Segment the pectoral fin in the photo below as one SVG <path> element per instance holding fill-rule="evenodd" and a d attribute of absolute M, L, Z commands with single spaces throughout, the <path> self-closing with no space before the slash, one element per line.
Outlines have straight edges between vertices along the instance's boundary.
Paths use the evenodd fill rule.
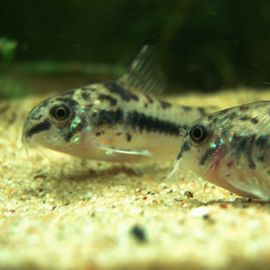
<path fill-rule="evenodd" d="M 140 150 L 134 150 L 121 148 L 117 148 L 112 146 L 107 146 L 100 144 L 97 146 L 104 151 L 106 155 L 124 154 L 131 155 L 137 155 L 141 156 L 150 157 L 152 156 L 151 152 L 146 149 Z"/>

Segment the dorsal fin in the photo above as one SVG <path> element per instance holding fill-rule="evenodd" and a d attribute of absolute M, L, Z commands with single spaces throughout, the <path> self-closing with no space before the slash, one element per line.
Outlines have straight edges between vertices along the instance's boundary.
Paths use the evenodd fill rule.
<path fill-rule="evenodd" d="M 140 51 L 137 56 L 131 64 L 128 70 L 124 75 L 119 78 L 117 82 L 122 86 L 129 90 L 133 91 L 137 91 L 147 93 L 160 93 L 164 91 L 166 87 L 165 78 L 161 68 L 157 60 L 156 52 L 154 47 L 149 45 L 144 45 Z"/>

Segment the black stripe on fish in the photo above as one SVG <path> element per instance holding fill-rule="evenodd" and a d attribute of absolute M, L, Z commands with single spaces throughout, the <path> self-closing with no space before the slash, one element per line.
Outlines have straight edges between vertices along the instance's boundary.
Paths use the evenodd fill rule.
<path fill-rule="evenodd" d="M 172 105 L 168 102 L 164 101 L 159 101 L 162 108 L 165 109 L 172 107 L 170 106 Z"/>
<path fill-rule="evenodd" d="M 117 104 L 117 99 L 116 99 L 113 97 L 109 95 L 103 94 L 101 94 L 97 97 L 101 100 L 106 100 L 111 103 L 109 104 L 112 106 L 116 106 Z"/>
<path fill-rule="evenodd" d="M 180 126 L 171 122 L 152 117 L 153 116 L 148 116 L 142 113 L 140 113 L 136 111 L 133 111 L 128 113 L 126 120 L 127 124 L 131 126 L 135 129 L 139 129 L 139 131 L 141 131 L 145 130 L 149 132 L 157 132 L 166 134 L 175 135 L 175 136 L 179 135 Z M 182 126 L 183 128 L 187 128 L 186 126 Z"/>
<path fill-rule="evenodd" d="M 187 141 L 185 141 L 182 146 L 178 155 L 177 156 L 176 160 L 178 160 L 182 157 L 183 153 L 190 150 L 191 148 L 190 143 Z"/>
<path fill-rule="evenodd" d="M 123 111 L 120 109 L 116 109 L 118 110 L 102 110 L 92 115 L 94 119 L 96 125 L 99 126 L 106 124 L 109 125 L 113 125 L 118 124 L 123 122 L 124 118 Z"/>
<path fill-rule="evenodd" d="M 217 138 L 215 142 L 213 147 L 208 148 L 204 154 L 202 156 L 199 163 L 201 165 L 205 165 L 206 161 L 213 155 L 220 145 L 221 143 L 221 139 L 219 138 Z"/>
<path fill-rule="evenodd" d="M 205 116 L 207 114 L 205 108 L 201 107 L 198 107 L 197 109 L 199 112 L 201 116 Z"/>
<path fill-rule="evenodd" d="M 51 123 L 47 120 L 49 119 L 47 119 L 42 122 L 35 125 L 29 130 L 26 133 L 26 137 L 32 137 L 33 135 L 49 129 L 50 129 L 51 125 Z"/>
<path fill-rule="evenodd" d="M 269 136 L 267 135 L 261 135 L 256 139 L 255 144 L 256 148 L 257 147 L 259 154 L 257 158 L 260 162 L 264 162 L 268 157 L 270 155 L 267 155 L 267 151 L 269 143 Z"/>
<path fill-rule="evenodd" d="M 146 130 L 148 132 L 156 132 L 178 136 L 180 128 L 187 128 L 187 126 L 180 126 L 171 122 L 152 117 L 136 111 L 128 112 L 126 117 L 121 109 L 114 110 L 102 110 L 99 112 L 92 115 L 94 119 L 97 126 L 100 126 L 105 124 L 110 125 L 120 124 L 123 123 L 128 126 L 131 126 L 132 128 L 141 132 Z"/>
<path fill-rule="evenodd" d="M 255 140 L 255 136 L 240 136 L 237 135 L 233 136 L 231 144 L 233 145 L 231 146 L 234 152 L 237 157 L 238 160 L 242 154 L 244 156 L 248 163 L 249 168 L 254 169 L 256 168 L 256 165 L 252 157 L 252 150 Z"/>
<path fill-rule="evenodd" d="M 212 148 L 214 147 L 209 147 L 211 148 L 208 148 L 206 152 L 205 152 L 201 158 L 199 165 L 200 163 L 200 165 L 204 165 L 207 160 L 215 153 L 216 149 L 216 147 Z"/>
<path fill-rule="evenodd" d="M 66 142 L 70 142 L 70 141 L 73 137 L 73 136 L 79 132 L 84 128 L 87 126 L 87 122 L 85 118 L 86 117 L 82 117 L 80 123 L 79 122 L 77 126 L 72 129 L 65 135 L 64 139 Z"/>
<path fill-rule="evenodd" d="M 138 96 L 124 88 L 117 83 L 115 82 L 108 82 L 103 84 L 105 85 L 104 86 L 112 93 L 116 94 L 122 98 L 122 99 L 126 101 L 130 101 L 132 100 L 137 101 L 139 100 Z"/>
<path fill-rule="evenodd" d="M 251 169 L 255 169 L 256 167 L 256 165 L 253 159 L 252 155 L 252 151 L 255 140 L 255 135 L 254 135 L 250 137 L 249 136 L 248 143 L 248 144 L 244 152 L 245 152 L 245 156 L 247 160 L 249 168 Z"/>

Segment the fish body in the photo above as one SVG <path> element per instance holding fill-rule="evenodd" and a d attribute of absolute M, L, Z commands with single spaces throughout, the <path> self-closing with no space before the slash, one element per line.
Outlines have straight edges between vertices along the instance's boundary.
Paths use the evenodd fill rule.
<path fill-rule="evenodd" d="M 210 112 L 213 108 L 206 108 L 174 105 L 168 102 L 159 100 L 146 94 L 132 92 L 115 82 L 98 83 L 64 93 L 45 100 L 35 107 L 29 114 L 25 122 L 23 134 L 23 141 L 31 145 L 38 145 L 82 158 L 107 161 L 128 162 L 144 159 L 159 160 L 173 160 L 177 154 L 181 130 L 187 129 L 194 120 Z"/>
<path fill-rule="evenodd" d="M 128 72 L 115 81 L 102 83 L 96 83 L 51 97 L 41 102 L 29 113 L 25 122 L 22 136 L 23 142 L 33 146 L 38 145 L 82 158 L 107 161 L 130 162 L 144 159 L 149 160 L 173 160 L 177 154 L 179 141 L 182 131 L 187 129 L 191 123 L 200 117 L 217 109 L 213 107 L 199 107 L 181 106 L 157 99 L 149 94 L 163 89 L 165 84 L 161 70 L 155 62 L 151 47 L 144 46 L 130 66 Z"/>
<path fill-rule="evenodd" d="M 270 201 L 270 101 L 259 101 L 252 103 L 238 106 L 210 114 L 195 121 L 185 135 L 185 139 L 181 138 L 181 145 L 175 165 L 174 172 L 180 171 L 184 173 L 190 170 L 194 171 L 197 175 L 239 195 L 266 201 Z"/>

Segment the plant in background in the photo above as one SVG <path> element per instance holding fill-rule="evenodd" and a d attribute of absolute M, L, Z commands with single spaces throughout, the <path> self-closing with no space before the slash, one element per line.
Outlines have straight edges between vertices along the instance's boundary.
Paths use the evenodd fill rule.
<path fill-rule="evenodd" d="M 0 37 L 0 99 L 8 99 L 19 98 L 25 96 L 27 92 L 24 85 L 18 80 L 16 79 L 12 76 L 7 75 L 10 69 L 6 68 L 13 62 L 15 56 L 15 52 L 17 47 L 17 41 L 9 39 L 4 37 Z"/>
<path fill-rule="evenodd" d="M 7 38 L 3 37 L 1 38 L 0 36 L 0 53 L 2 57 L 0 58 L 2 59 L 4 63 L 8 64 L 11 63 L 14 58 L 15 54 L 16 46 L 17 48 L 17 43 L 15 40 L 11 40 Z"/>

